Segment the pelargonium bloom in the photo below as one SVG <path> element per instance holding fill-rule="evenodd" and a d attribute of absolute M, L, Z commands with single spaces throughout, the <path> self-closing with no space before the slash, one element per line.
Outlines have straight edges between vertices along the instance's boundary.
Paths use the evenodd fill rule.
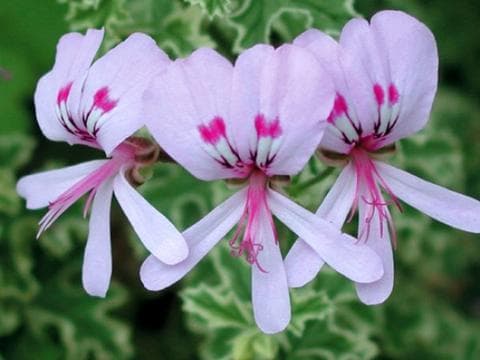
<path fill-rule="evenodd" d="M 341 228 L 350 210 L 352 216 L 358 208 L 359 216 L 358 236 L 360 241 L 364 241 L 382 257 L 385 272 L 380 280 L 367 284 L 356 284 L 357 295 L 366 304 L 382 303 L 392 293 L 394 268 L 391 242 L 395 244 L 395 231 L 388 205 L 400 206 L 399 199 L 437 220 L 457 228 L 474 233 L 480 232 L 480 202 L 476 200 L 430 183 L 380 161 L 376 155 L 389 150 L 395 142 L 422 129 L 427 122 L 437 86 L 438 56 L 434 37 L 427 27 L 409 15 L 398 11 L 382 11 L 372 18 L 370 24 L 366 20 L 353 19 L 344 27 L 338 44 L 333 39 L 317 30 L 310 30 L 299 36 L 294 43 L 311 51 L 333 76 L 337 93 L 333 108 L 328 118 L 329 125 L 320 147 L 323 157 L 330 161 L 343 163 L 345 167 L 317 213 Z M 324 262 L 305 240 L 295 243 L 286 258 L 286 266 L 290 287 L 302 286 L 317 274 Z"/>
<path fill-rule="evenodd" d="M 53 69 L 40 79 L 35 94 L 36 115 L 41 129 L 45 136 L 52 140 L 84 145 L 103 150 L 109 158 L 105 160 L 95 160 L 58 170 L 48 171 L 24 177 L 17 184 L 17 192 L 27 200 L 27 208 L 34 209 L 48 206 L 49 210 L 40 222 L 39 235 L 49 227 L 64 211 L 85 194 L 89 193 L 85 207 L 85 215 L 91 204 L 91 216 L 83 266 L 83 286 L 90 295 L 105 296 L 111 278 L 111 262 L 109 212 L 113 193 L 142 242 L 151 253 L 165 263 L 174 264 L 184 259 L 188 253 L 186 243 L 180 232 L 133 189 L 129 183 L 140 180 L 138 170 L 145 162 L 154 161 L 159 148 L 143 139 L 130 136 L 142 126 L 142 95 L 151 77 L 166 68 L 170 61 L 150 37 L 142 34 L 134 34 L 92 64 L 93 59 L 103 39 L 104 30 L 90 30 L 84 35 L 72 33 L 63 36 L 58 43 L 55 63 Z"/>
<path fill-rule="evenodd" d="M 185 261 L 170 267 L 150 255 L 141 268 L 141 278 L 147 289 L 160 290 L 174 283 L 191 270 L 228 231 L 239 224 L 230 241 L 233 256 L 244 256 L 251 265 L 253 309 L 256 322 L 265 333 L 273 333 L 283 330 L 290 320 L 290 305 L 286 275 L 273 220 L 272 213 L 289 228 L 307 241 L 311 247 L 337 271 L 358 282 L 376 281 L 383 273 L 380 259 L 372 250 L 346 235 L 341 234 L 340 230 L 301 207 L 271 188 L 276 176 L 293 175 L 302 169 L 319 144 L 334 97 L 331 80 L 308 51 L 292 45 L 286 45 L 274 50 L 271 46 L 258 45 L 240 54 L 234 66 L 211 49 L 199 49 L 188 58 L 176 61 L 154 81 L 152 86 L 146 93 L 147 127 L 165 151 L 195 176 L 203 180 L 230 179 L 244 180 L 245 186 L 206 216 L 183 233 L 191 252 Z"/>

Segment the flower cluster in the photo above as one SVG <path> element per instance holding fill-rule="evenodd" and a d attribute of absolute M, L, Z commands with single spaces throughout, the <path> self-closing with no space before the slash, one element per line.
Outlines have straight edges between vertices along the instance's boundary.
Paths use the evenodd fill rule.
<path fill-rule="evenodd" d="M 370 22 L 354 18 L 345 26 L 338 41 L 317 30 L 308 30 L 289 44 L 274 48 L 268 45 L 257 45 L 241 53 L 233 64 L 212 49 L 200 48 L 186 58 L 171 61 L 149 36 L 135 33 L 93 63 L 94 58 L 103 38 L 103 30 L 89 30 L 85 35 L 70 33 L 59 40 L 54 68 L 39 81 L 35 94 L 37 120 L 44 135 L 52 140 L 84 145 L 104 151 L 107 158 L 24 177 L 17 184 L 18 193 L 26 199 L 28 209 L 48 207 L 48 211 L 40 222 L 39 235 L 76 201 L 87 193 L 84 215 L 91 211 L 82 275 L 84 288 L 90 295 L 105 296 L 111 278 L 110 205 L 114 195 L 145 248 L 151 253 L 140 269 L 141 280 L 148 290 L 161 290 L 181 279 L 223 238 L 236 226 L 229 240 L 233 257 L 244 257 L 251 266 L 253 313 L 259 328 L 267 334 L 282 331 L 290 321 L 289 287 L 301 286 L 313 279 L 325 263 L 355 283 L 360 300 L 367 304 L 380 304 L 390 295 L 393 285 L 393 263 L 392 244 L 396 243 L 394 224 L 388 206 L 393 205 L 401 209 L 400 199 L 440 221 L 466 231 L 480 233 L 480 202 L 476 200 L 429 183 L 384 163 L 380 156 L 394 147 L 396 141 L 419 130 L 426 124 L 437 87 L 438 57 L 434 37 L 422 23 L 401 11 L 384 11 L 375 15 Z M 140 169 L 156 162 L 161 151 L 201 180 L 233 179 L 242 184 L 242 188 L 183 233 L 133 189 L 144 181 Z M 341 174 L 315 215 L 279 192 L 278 180 L 299 173 L 315 152 L 328 164 L 343 166 Z M 274 216 L 299 237 L 283 261 Z M 340 231 L 347 217 L 359 211 L 359 227 L 357 239 Z M 145 125 L 158 144 L 134 134 Z"/>

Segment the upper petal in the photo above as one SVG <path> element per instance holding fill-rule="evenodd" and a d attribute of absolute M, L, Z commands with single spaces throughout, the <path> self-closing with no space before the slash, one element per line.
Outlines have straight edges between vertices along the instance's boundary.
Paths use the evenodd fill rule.
<path fill-rule="evenodd" d="M 376 38 L 381 44 L 388 57 L 388 61 L 391 81 L 397 87 L 399 95 L 399 114 L 398 125 L 395 126 L 389 139 L 390 143 L 407 136 L 423 128 L 428 120 L 437 86 L 438 80 L 438 53 L 434 36 L 426 26 L 408 14 L 398 11 L 381 11 L 371 18 L 371 26 Z"/>
<path fill-rule="evenodd" d="M 231 110 L 230 114 L 234 130 L 233 135 L 239 151 L 243 159 L 260 150 L 258 145 L 261 136 L 256 127 L 256 116 L 261 115 L 267 123 L 278 121 L 279 129 L 274 138 L 275 144 L 274 159 L 267 171 L 271 174 L 293 174 L 301 170 L 318 145 L 326 125 L 326 119 L 333 104 L 334 90 L 330 77 L 310 52 L 295 45 L 284 45 L 276 49 L 266 45 L 257 45 L 241 54 L 236 61 L 234 71 Z"/>
<path fill-rule="evenodd" d="M 145 105 L 147 126 L 161 147 L 171 156 L 195 176 L 202 179 L 207 180 L 232 177 L 232 171 L 224 167 L 209 154 L 207 145 L 202 138 L 199 126 L 207 125 L 216 118 L 220 118 L 224 125 L 228 122 L 227 118 L 231 93 L 232 65 L 224 58 L 213 50 L 205 48 L 201 48 L 192 53 L 188 58 L 177 60 L 171 64 L 166 72 L 155 78 L 145 96 Z M 231 131 L 227 125 L 225 131 Z"/>
<path fill-rule="evenodd" d="M 306 49 L 312 52 L 321 65 L 328 73 L 331 77 L 336 92 L 342 94 L 348 106 L 351 100 L 350 90 L 346 81 L 344 72 L 340 64 L 340 56 L 341 52 L 339 44 L 330 36 L 316 29 L 309 29 L 297 37 L 293 43 L 298 46 Z M 325 133 L 321 141 L 322 147 L 340 153 L 346 153 L 351 148 L 337 134 L 334 130 L 333 126 L 327 126 Z M 352 116 L 356 117 L 354 106 L 349 106 Z"/>
<path fill-rule="evenodd" d="M 387 138 L 385 144 L 391 143 L 422 128 L 427 121 L 437 86 L 438 56 L 434 37 L 426 26 L 414 18 L 400 11 L 381 11 L 373 17 L 370 24 L 364 20 L 356 19 L 349 21 L 342 31 L 340 42 L 342 48 L 341 63 L 350 91 L 351 100 L 361 123 L 367 134 L 371 132 L 379 116 L 379 111 L 395 125 Z"/>
<path fill-rule="evenodd" d="M 103 38 L 104 31 L 91 29 L 84 35 L 77 33 L 70 33 L 63 36 L 58 42 L 55 63 L 52 70 L 41 78 L 38 83 L 35 91 L 34 100 L 37 120 L 42 131 L 46 137 L 52 140 L 62 140 L 70 142 L 75 142 L 74 136 L 70 133 L 60 124 L 55 111 L 58 96 L 60 89 L 73 82 L 84 77 L 94 58 Z"/>
<path fill-rule="evenodd" d="M 172 266 L 163 263 L 153 256 L 149 256 L 142 265 L 140 272 L 140 276 L 143 283 L 146 288 L 153 291 L 164 289 L 179 280 L 189 272 L 228 232 L 239 220 L 242 214 L 245 204 L 246 190 L 243 189 L 232 196 L 214 209 L 202 219 L 183 232 L 183 235 L 186 240 L 189 247 L 189 255 L 184 261 Z"/>
<path fill-rule="evenodd" d="M 170 265 L 178 263 L 185 259 L 188 254 L 188 247 L 182 235 L 170 221 L 159 212 L 137 192 L 132 187 L 125 178 L 124 169 L 115 177 L 113 186 L 116 198 L 139 238 L 147 249 L 156 257 L 163 262 Z"/>
<path fill-rule="evenodd" d="M 98 131 L 95 138 L 108 155 L 112 152 L 117 145 L 145 124 L 143 116 L 143 94 L 153 77 L 165 70 L 170 61 L 164 52 L 159 48 L 151 37 L 140 33 L 134 33 L 95 62 L 90 69 L 84 83 L 81 86 L 80 115 L 83 119 L 88 118 L 87 114 L 97 112 L 99 117 L 94 123 Z"/>
<path fill-rule="evenodd" d="M 109 161 L 107 160 L 94 160 L 76 165 L 67 167 L 60 169 L 47 171 L 23 177 L 18 181 L 16 189 L 19 195 L 26 199 L 27 203 L 27 208 L 32 209 L 42 208 L 47 206 L 58 197 L 83 178 L 96 170 Z"/>
<path fill-rule="evenodd" d="M 107 291 L 109 287 L 112 270 L 111 245 L 110 224 L 110 212 L 113 190 L 112 179 L 108 179 L 105 183 L 100 186 L 96 192 L 91 209 L 88 238 L 85 249 L 82 271 L 82 282 L 87 293 L 93 296 L 105 297 Z"/>
<path fill-rule="evenodd" d="M 262 245 L 262 250 L 258 254 L 258 262 L 262 268 L 261 270 L 256 264 L 251 265 L 252 277 L 252 302 L 255 321 L 260 329 L 267 334 L 271 334 L 279 332 L 286 328 L 290 320 L 291 315 L 289 294 L 286 274 L 280 249 L 274 236 L 273 231 L 264 209 L 262 208 L 256 234 L 256 242 Z"/>
<path fill-rule="evenodd" d="M 354 281 L 359 282 L 366 283 L 375 281 L 381 278 L 383 274 L 383 268 L 381 260 L 376 253 L 364 244 L 345 234 L 342 234 L 338 228 L 332 224 L 311 213 L 280 194 L 273 191 L 269 191 L 268 198 L 270 207 L 275 216 L 300 237 L 307 242 L 309 246 L 317 252 L 324 261 L 337 271 Z"/>
<path fill-rule="evenodd" d="M 450 226 L 466 231 L 474 233 L 480 233 L 480 201 L 423 180 L 406 172 L 381 162 L 376 161 L 375 165 L 392 192 L 402 200 L 433 218 Z"/>
<path fill-rule="evenodd" d="M 350 164 L 344 168 L 333 186 L 326 196 L 316 213 L 316 215 L 330 222 L 341 230 L 350 209 L 351 209 L 355 194 L 355 185 L 356 175 Z M 285 267 L 290 287 L 300 287 L 313 280 L 325 262 L 303 239 L 298 239 L 289 251 L 285 259 Z"/>

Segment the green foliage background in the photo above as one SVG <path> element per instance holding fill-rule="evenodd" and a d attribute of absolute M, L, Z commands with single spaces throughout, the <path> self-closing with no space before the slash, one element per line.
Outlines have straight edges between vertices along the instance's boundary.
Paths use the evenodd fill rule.
<path fill-rule="evenodd" d="M 115 204 L 113 211 L 112 226 L 114 264 L 113 283 L 105 300 L 87 297 L 81 286 L 80 272 L 88 222 L 81 217 L 81 203 L 69 210 L 39 241 L 35 241 L 36 225 L 43 212 L 27 211 L 15 192 L 15 184 L 20 175 L 103 156 L 95 151 L 47 141 L 40 133 L 34 117 L 32 97 L 37 78 L 52 67 L 57 39 L 66 31 L 105 26 L 108 35 L 104 51 L 134 31 L 148 32 L 173 57 L 184 56 L 199 46 L 211 46 L 233 59 L 241 50 L 261 41 L 276 44 L 289 41 L 308 27 L 316 27 L 336 35 L 347 20 L 361 14 L 368 18 L 379 9 L 394 8 L 406 10 L 430 26 L 437 39 L 440 53 L 440 87 L 428 128 L 402 143 L 392 161 L 417 175 L 480 199 L 480 106 L 480 70 L 478 63 L 480 44 L 476 35 L 480 17 L 475 0 L 442 1 L 386 0 L 288 0 L 3 0 L 0 9 L 0 359 L 427 359 L 480 359 L 480 238 L 453 230 L 407 207 L 405 214 L 394 213 L 399 233 L 395 290 L 384 306 L 366 307 L 357 300 L 351 283 L 331 271 L 323 271 L 311 285 L 291 292 L 294 320 L 284 333 L 269 337 L 259 332 L 253 322 L 250 303 L 249 270 L 245 262 L 231 257 L 224 240 L 182 283 L 160 293 L 150 293 L 142 288 L 138 276 L 139 265 L 146 255 Z M 152 179 L 139 189 L 181 229 L 193 223 L 231 193 L 223 182 L 202 183 L 173 165 L 157 165 Z M 314 159 L 286 190 L 299 202 L 314 211 L 338 172 L 325 172 L 325 167 Z M 287 249 L 295 238 L 282 230 L 282 248 Z"/>

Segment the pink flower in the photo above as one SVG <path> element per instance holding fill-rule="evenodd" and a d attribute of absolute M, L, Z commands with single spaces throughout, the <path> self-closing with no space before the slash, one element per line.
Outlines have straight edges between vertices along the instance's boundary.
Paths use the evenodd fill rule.
<path fill-rule="evenodd" d="M 66 141 L 70 144 L 81 144 L 103 150 L 109 158 L 105 160 L 96 160 L 58 170 L 49 171 L 24 177 L 17 184 L 17 192 L 27 200 L 27 208 L 34 209 L 48 206 L 49 210 L 40 223 L 39 235 L 49 227 L 64 211 L 85 194 L 89 193 L 84 214 L 92 204 L 88 240 L 85 251 L 83 270 L 83 286 L 90 295 L 105 296 L 111 278 L 111 259 L 109 213 L 113 193 L 142 242 L 151 253 L 165 263 L 174 264 L 184 259 L 189 254 L 185 241 L 176 228 L 133 189 L 128 180 L 138 178 L 137 168 L 146 160 L 155 161 L 155 147 L 143 140 L 129 137 L 142 126 L 142 95 L 151 76 L 166 68 L 170 61 L 149 36 L 134 34 L 92 64 L 93 59 L 103 39 L 103 30 L 90 30 L 84 35 L 73 32 L 62 37 L 58 44 L 55 64 L 52 70 L 39 81 L 35 94 L 35 105 L 37 118 L 42 131 L 48 139 Z"/>
<path fill-rule="evenodd" d="M 337 181 L 316 214 L 341 227 L 350 211 L 352 216 L 358 208 L 359 214 L 358 238 L 364 241 L 382 257 L 385 272 L 380 280 L 367 284 L 358 283 L 356 287 L 359 298 L 366 304 L 376 304 L 385 301 L 392 291 L 394 267 L 391 240 L 395 245 L 395 232 L 388 205 L 393 205 L 401 209 L 399 199 L 432 217 L 451 226 L 474 233 L 480 233 L 480 202 L 476 200 L 432 184 L 378 160 L 375 155 L 389 149 L 396 141 L 420 130 L 427 122 L 437 86 L 438 55 L 434 38 L 430 31 L 421 23 L 407 14 L 396 11 L 383 11 L 373 17 L 370 24 L 366 20 L 354 19 L 343 28 L 339 44 L 320 31 L 310 30 L 299 36 L 294 43 L 311 51 L 334 78 L 337 93 L 333 108 L 328 118 L 329 126 L 320 146 L 323 154 L 328 160 L 343 161 L 345 166 Z M 286 267 L 290 286 L 298 287 L 313 279 L 322 266 L 323 261 L 306 241 L 299 240 L 295 243 L 286 258 Z"/>
<path fill-rule="evenodd" d="M 326 118 L 333 102 L 334 94 L 330 78 L 321 69 L 314 57 L 307 51 L 292 45 L 286 45 L 274 50 L 271 46 L 259 45 L 246 51 L 239 56 L 234 67 L 225 59 L 212 50 L 200 49 L 186 59 L 174 61 L 168 70 L 155 80 L 151 89 L 146 92 L 146 125 L 165 151 L 195 176 L 203 180 L 230 179 L 244 180 L 246 186 L 184 232 L 190 251 L 186 260 L 174 266 L 167 266 L 150 255 L 141 268 L 141 279 L 149 290 L 160 290 L 179 280 L 198 263 L 209 250 L 237 224 L 237 229 L 230 241 L 233 256 L 244 256 L 252 266 L 252 290 L 254 317 L 261 330 L 267 333 L 282 331 L 290 321 L 290 304 L 286 274 L 271 213 L 305 240 L 330 265 L 344 275 L 358 282 L 370 282 L 379 279 L 383 272 L 380 259 L 373 251 L 340 232 L 338 228 L 307 211 L 270 187 L 277 176 L 294 174 L 302 169 L 317 147 L 326 125 Z"/>

